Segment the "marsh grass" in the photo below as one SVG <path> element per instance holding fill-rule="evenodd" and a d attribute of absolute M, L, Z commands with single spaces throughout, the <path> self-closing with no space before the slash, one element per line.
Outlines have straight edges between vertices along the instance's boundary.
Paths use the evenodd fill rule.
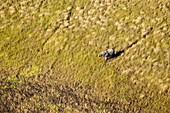
<path fill-rule="evenodd" d="M 0 1 L 0 78 L 1 98 L 0 111 L 5 112 L 15 111 L 16 112 L 39 112 L 43 111 L 48 112 L 115 112 L 169 112 L 170 100 L 169 90 L 170 84 L 170 59 L 170 25 L 169 2 L 157 0 L 149 1 L 139 1 L 133 0 L 128 2 L 120 0 L 112 1 L 114 0 L 72 0 L 68 1 L 62 0 L 57 1 L 51 0 L 35 1 L 27 0 L 17 2 L 10 0 L 7 1 Z M 121 55 L 111 60 L 104 65 L 104 60 L 97 57 L 98 53 L 108 48 L 114 47 L 116 52 L 123 50 L 137 40 L 137 43 L 128 49 Z M 154 32 L 148 32 L 152 26 Z"/>

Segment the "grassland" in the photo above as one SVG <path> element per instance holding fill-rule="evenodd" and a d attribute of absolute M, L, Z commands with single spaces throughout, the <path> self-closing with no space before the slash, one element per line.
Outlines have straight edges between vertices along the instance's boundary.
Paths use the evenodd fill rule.
<path fill-rule="evenodd" d="M 78 0 L 21 0 L 17 1 L 13 0 L 1 0 L 0 3 L 0 112 L 4 112 L 17 113 L 22 112 L 27 113 L 49 112 L 53 113 L 57 112 L 76 113 L 84 112 L 105 113 L 126 113 L 130 112 L 153 113 L 170 113 L 170 4 L 169 0 Z M 133 44 L 130 48 L 126 49 L 124 53 L 117 57 L 111 60 L 104 66 L 104 59 L 97 57 L 98 53 L 108 48 L 115 48 L 116 53 L 122 50 Z"/>

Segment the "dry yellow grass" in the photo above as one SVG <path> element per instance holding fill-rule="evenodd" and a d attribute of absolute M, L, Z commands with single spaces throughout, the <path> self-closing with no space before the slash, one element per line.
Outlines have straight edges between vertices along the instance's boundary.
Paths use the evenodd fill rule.
<path fill-rule="evenodd" d="M 3 0 L 0 3 L 0 91 L 0 111 L 4 112 L 91 112 L 147 112 L 168 113 L 170 109 L 170 37 L 170 2 L 167 0 L 145 0 L 147 1 L 133 0 L 128 1 L 120 0 L 71 0 L 67 1 L 63 0 L 33 0 L 16 1 L 10 0 L 7 1 Z M 124 53 L 108 62 L 106 66 L 103 66 L 104 60 L 97 57 L 98 53 L 108 48 L 113 48 L 118 52 L 125 49 Z"/>

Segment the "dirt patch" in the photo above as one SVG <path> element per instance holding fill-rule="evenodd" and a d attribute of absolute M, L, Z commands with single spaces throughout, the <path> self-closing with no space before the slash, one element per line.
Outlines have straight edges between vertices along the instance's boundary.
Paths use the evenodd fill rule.
<path fill-rule="evenodd" d="M 49 112 L 64 112 L 68 111 L 75 112 L 73 111 L 82 112 L 124 112 L 135 111 L 133 110 L 135 109 L 131 108 L 132 104 L 131 102 L 127 103 L 120 102 L 119 100 L 113 100 L 115 101 L 108 100 L 104 101 L 104 100 L 97 99 L 92 92 L 92 88 L 88 87 L 85 88 L 81 86 L 81 85 L 77 83 L 73 85 L 66 85 L 55 83 L 56 82 L 51 83 L 50 78 L 46 78 L 39 80 L 35 82 L 35 77 L 29 77 L 31 78 L 23 79 L 21 77 L 19 81 L 25 81 L 20 83 L 16 83 L 0 81 L 1 85 L 0 96 L 1 96 L 0 101 L 0 111 L 3 112 L 23 112 L 27 111 L 32 112 L 42 112 L 40 111 Z M 137 111 L 140 111 L 139 107 Z M 54 106 L 56 107 L 51 107 Z"/>

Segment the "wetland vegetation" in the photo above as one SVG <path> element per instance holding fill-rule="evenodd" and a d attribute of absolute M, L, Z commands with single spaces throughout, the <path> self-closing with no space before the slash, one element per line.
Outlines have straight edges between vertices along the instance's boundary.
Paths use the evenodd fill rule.
<path fill-rule="evenodd" d="M 0 3 L 0 112 L 21 113 L 39 112 L 50 113 L 60 112 L 73 113 L 84 113 L 88 112 L 101 113 L 139 113 L 170 113 L 170 0 L 1 0 Z M 114 48 L 117 53 L 125 51 L 117 57 L 108 61 L 103 67 L 104 59 L 98 58 L 98 53 L 107 48 Z"/>

